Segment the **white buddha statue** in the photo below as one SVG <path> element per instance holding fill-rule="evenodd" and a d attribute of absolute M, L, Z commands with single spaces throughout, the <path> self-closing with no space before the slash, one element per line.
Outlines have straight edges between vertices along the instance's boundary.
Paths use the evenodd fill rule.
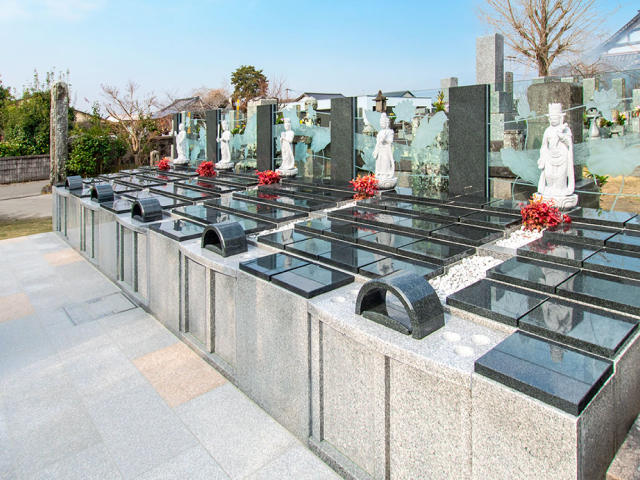
<path fill-rule="evenodd" d="M 376 161 L 375 168 L 375 176 L 378 181 L 378 187 L 381 189 L 391 189 L 395 187 L 397 183 L 397 179 L 394 175 L 395 162 L 393 156 L 393 148 L 394 134 L 393 130 L 388 127 L 390 123 L 386 113 L 382 113 L 380 121 L 380 130 L 377 135 L 376 144 L 373 152 L 373 156 Z"/>
<path fill-rule="evenodd" d="M 284 131 L 280 134 L 280 139 L 282 158 L 282 164 L 276 171 L 283 177 L 291 177 L 297 175 L 298 170 L 295 166 L 295 159 L 293 149 L 294 132 L 292 131 L 291 120 L 288 118 L 284 118 Z"/>
<path fill-rule="evenodd" d="M 221 157 L 220 161 L 215 164 L 216 169 L 226 169 L 224 170 L 233 169 L 234 164 L 231 162 L 230 153 L 230 142 L 233 136 L 229 129 L 229 125 L 227 121 L 223 119 L 222 123 L 222 128 L 223 132 L 217 136 L 216 140 L 220 145 L 220 149 Z"/>
<path fill-rule="evenodd" d="M 187 143 L 187 134 L 184 128 L 184 124 L 180 122 L 179 127 L 179 131 L 173 133 L 176 137 L 176 142 L 177 158 L 173 159 L 172 163 L 175 165 L 184 165 L 189 163 L 189 160 L 186 155 Z"/>
<path fill-rule="evenodd" d="M 565 114 L 560 103 L 549 104 L 549 118 L 550 126 L 545 130 L 538 162 L 538 168 L 542 169 L 538 187 L 538 195 L 545 201 L 553 200 L 555 206 L 563 209 L 577 206 L 578 196 L 574 194 L 575 182 L 572 133 L 564 119 Z"/>

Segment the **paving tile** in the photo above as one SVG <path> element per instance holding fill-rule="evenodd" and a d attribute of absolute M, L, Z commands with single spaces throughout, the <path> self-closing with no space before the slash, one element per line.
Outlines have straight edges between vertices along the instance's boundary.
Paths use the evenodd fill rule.
<path fill-rule="evenodd" d="M 15 355 L 24 350 L 41 348 L 43 345 L 48 344 L 48 336 L 45 330 L 40 323 L 37 315 L 29 315 L 29 316 L 18 318 L 14 320 L 8 320 L 0 323 L 0 358 L 11 355 Z"/>
<path fill-rule="evenodd" d="M 119 480 L 123 478 L 104 444 L 100 443 L 78 453 L 67 457 L 39 472 L 30 477 L 34 480 Z"/>
<path fill-rule="evenodd" d="M 14 294 L 0 297 L 0 322 L 12 320 L 34 314 L 34 310 L 26 294 L 22 293 L 16 293 Z"/>
<path fill-rule="evenodd" d="M 43 257 L 50 265 L 55 266 L 65 265 L 71 263 L 77 262 L 83 260 L 83 257 L 71 248 L 66 249 L 50 253 L 44 254 Z"/>
<path fill-rule="evenodd" d="M 176 480 L 180 479 L 197 480 L 229 480 L 230 478 L 201 444 L 188 450 L 165 462 L 136 478 L 136 480 Z"/>
<path fill-rule="evenodd" d="M 292 447 L 300 444 L 286 430 L 233 386 L 228 383 L 176 408 L 176 412 L 203 445 L 232 479 L 242 479 L 274 460 Z"/>
<path fill-rule="evenodd" d="M 110 295 L 66 306 L 64 309 L 73 323 L 77 325 L 93 321 L 106 316 L 115 314 L 132 309 L 137 307 L 121 293 L 116 293 Z"/>
<path fill-rule="evenodd" d="M 9 471 L 13 472 L 15 474 L 11 457 L 10 439 L 3 411 L 2 402 L 0 399 L 0 479 L 4 479 L 9 477 Z"/>
<path fill-rule="evenodd" d="M 61 359 L 66 359 L 93 351 L 99 348 L 113 343 L 113 341 L 99 323 L 89 323 L 78 325 L 73 325 L 73 323 L 64 323 L 60 322 L 45 327 L 50 336 L 51 342 L 57 350 Z"/>
<path fill-rule="evenodd" d="M 168 404 L 173 408 L 226 383 L 226 379 L 211 367 L 186 345 L 180 342 L 170 346 L 135 359 L 133 363 Z"/>
<path fill-rule="evenodd" d="M 78 393 L 81 397 L 85 405 L 90 407 L 102 403 L 119 396 L 130 390 L 146 384 L 145 378 L 124 354 L 117 345 L 111 344 L 68 359 L 64 363 L 65 368 Z"/>
<path fill-rule="evenodd" d="M 325 464 L 310 451 L 302 446 L 298 446 L 291 449 L 273 461 L 256 472 L 247 477 L 246 480 L 270 480 L 274 479 L 283 480 L 337 480 L 342 479 L 329 466 Z"/>
<path fill-rule="evenodd" d="M 19 402 L 5 405 L 5 414 L 11 442 L 12 456 L 19 475 L 23 478 L 30 478 L 33 474 L 70 455 L 76 454 L 101 441 L 100 435 L 75 390 L 67 385 L 59 385 L 38 395 Z"/>
<path fill-rule="evenodd" d="M 121 395 L 103 403 L 89 408 L 89 412 L 124 479 L 132 479 L 170 459 L 197 444 L 197 440 L 193 436 L 152 387 L 147 384 L 130 390 Z"/>
<path fill-rule="evenodd" d="M 130 359 L 134 359 L 163 348 L 167 347 L 176 343 L 178 339 L 152 317 L 141 309 L 137 308 L 119 314 L 108 316 L 97 321 L 102 325 L 113 340 Z"/>
<path fill-rule="evenodd" d="M 62 277 L 65 286 L 64 290 L 71 300 L 78 302 L 98 298 L 113 293 L 119 293 L 121 290 L 90 263 L 85 261 L 62 265 L 56 268 L 57 273 Z"/>

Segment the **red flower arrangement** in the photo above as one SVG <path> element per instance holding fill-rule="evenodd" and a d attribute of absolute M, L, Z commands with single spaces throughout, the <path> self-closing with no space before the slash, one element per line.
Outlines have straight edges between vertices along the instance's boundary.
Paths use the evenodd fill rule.
<path fill-rule="evenodd" d="M 166 171 L 168 171 L 170 168 L 170 160 L 168 157 L 164 157 L 158 164 L 157 167 L 158 165 L 159 170 Z"/>
<path fill-rule="evenodd" d="M 563 215 L 558 208 L 554 206 L 553 201 L 545 202 L 538 196 L 534 196 L 529 202 L 529 204 L 521 208 L 521 213 L 523 221 L 523 225 L 524 229 L 531 231 L 535 230 L 540 231 L 545 228 L 555 227 L 560 223 L 571 223 L 571 218 L 567 215 Z"/>
<path fill-rule="evenodd" d="M 215 170 L 214 165 L 212 161 L 208 161 L 206 162 L 202 162 L 198 167 L 196 171 L 197 175 L 201 177 L 214 177 L 218 174 Z"/>
<path fill-rule="evenodd" d="M 378 186 L 378 181 L 373 173 L 365 176 L 358 175 L 356 179 L 349 181 L 356 193 L 354 196 L 354 200 L 363 200 L 374 196 L 379 189 Z"/>
<path fill-rule="evenodd" d="M 274 184 L 280 182 L 280 175 L 278 172 L 270 170 L 266 170 L 261 172 L 257 170 L 256 174 L 259 178 L 259 185 L 267 185 Z"/>

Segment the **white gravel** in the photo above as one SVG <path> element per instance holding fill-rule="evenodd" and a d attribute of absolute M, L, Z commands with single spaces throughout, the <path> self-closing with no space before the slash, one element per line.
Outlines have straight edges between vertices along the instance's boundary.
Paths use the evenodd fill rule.
<path fill-rule="evenodd" d="M 496 246 L 503 247 L 512 248 L 516 249 L 542 237 L 543 233 L 536 231 L 529 231 L 522 228 L 514 232 L 507 238 L 500 240 L 495 243 Z"/>
<path fill-rule="evenodd" d="M 445 303 L 446 297 L 468 286 L 485 277 L 485 274 L 487 270 L 501 263 L 503 261 L 490 256 L 474 256 L 465 259 L 450 268 L 448 274 L 434 278 L 429 281 L 432 286 L 438 295 L 442 303 Z"/>

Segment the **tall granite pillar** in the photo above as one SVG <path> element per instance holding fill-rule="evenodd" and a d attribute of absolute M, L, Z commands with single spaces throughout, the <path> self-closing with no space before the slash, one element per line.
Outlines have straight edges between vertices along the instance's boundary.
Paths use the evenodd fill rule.
<path fill-rule="evenodd" d="M 52 86 L 51 91 L 50 128 L 50 184 L 54 186 L 64 182 L 66 178 L 66 165 L 68 158 L 68 110 L 69 106 L 68 87 L 65 82 L 59 81 Z"/>
<path fill-rule="evenodd" d="M 476 40 L 476 82 L 478 85 L 483 84 L 488 84 L 494 86 L 495 91 L 503 91 L 504 73 L 504 37 L 500 34 L 494 34 L 489 36 L 479 37 Z"/>
<path fill-rule="evenodd" d="M 449 93 L 450 97 L 449 120 L 449 193 L 453 195 L 460 194 L 474 194 L 486 197 L 488 190 L 488 167 L 487 160 L 489 148 L 488 128 L 489 130 L 489 100 L 490 88 L 487 84 L 451 88 Z"/>
<path fill-rule="evenodd" d="M 331 98 L 331 116 L 332 120 L 331 131 L 331 152 L 332 156 L 331 165 L 331 182 L 338 184 L 347 182 L 355 178 L 355 152 L 354 148 L 355 132 L 355 120 L 356 97 Z"/>
<path fill-rule="evenodd" d="M 181 115 L 179 114 L 172 114 L 172 129 L 171 134 L 175 137 L 171 146 L 171 158 L 173 159 L 177 157 L 177 149 L 176 136 L 176 132 L 179 132 L 179 126 Z"/>
<path fill-rule="evenodd" d="M 218 135 L 218 126 L 221 122 L 221 109 L 213 109 L 205 111 L 205 116 L 207 128 L 206 147 L 206 160 L 215 163 L 219 162 L 219 144 L 216 140 Z"/>
<path fill-rule="evenodd" d="M 615 91 L 618 99 L 623 99 L 627 98 L 626 83 L 624 78 L 619 78 L 615 79 L 612 79 L 611 83 L 614 91 Z M 617 107 L 614 108 L 622 112 L 627 111 L 629 102 L 626 100 L 621 100 Z"/>
<path fill-rule="evenodd" d="M 273 160 L 274 146 L 273 132 L 274 116 L 276 105 L 272 104 L 262 105 L 257 106 L 257 144 L 256 148 L 257 166 L 257 171 L 274 170 Z"/>
<path fill-rule="evenodd" d="M 583 104 L 587 104 L 589 101 L 594 100 L 594 92 L 599 89 L 599 79 L 594 77 L 595 78 L 585 78 L 582 80 L 583 94 Z"/>

